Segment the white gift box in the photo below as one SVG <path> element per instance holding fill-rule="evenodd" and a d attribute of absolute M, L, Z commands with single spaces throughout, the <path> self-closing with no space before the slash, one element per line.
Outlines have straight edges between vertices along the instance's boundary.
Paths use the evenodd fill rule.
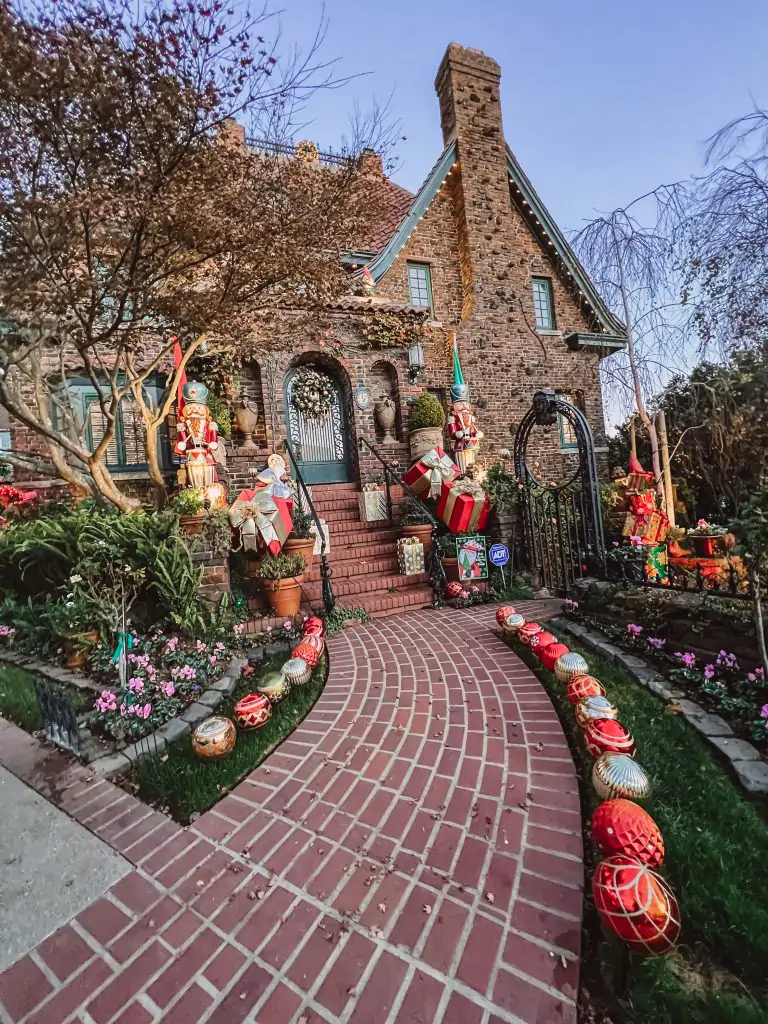
<path fill-rule="evenodd" d="M 363 522 L 369 523 L 388 520 L 386 496 L 384 489 L 374 485 L 366 485 L 358 495 L 360 517 Z"/>

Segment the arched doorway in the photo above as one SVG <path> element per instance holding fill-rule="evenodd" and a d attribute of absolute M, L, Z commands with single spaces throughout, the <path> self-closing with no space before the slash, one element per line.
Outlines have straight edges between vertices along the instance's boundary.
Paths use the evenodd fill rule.
<path fill-rule="evenodd" d="M 344 383 L 334 367 L 318 360 L 295 366 L 285 377 L 285 398 L 288 438 L 306 484 L 319 484 L 348 482 L 353 479 L 352 455 L 353 447 L 350 409 Z M 317 374 L 327 386 L 331 399 L 328 413 L 319 417 L 297 407 L 293 400 L 294 387 L 307 369 Z"/>

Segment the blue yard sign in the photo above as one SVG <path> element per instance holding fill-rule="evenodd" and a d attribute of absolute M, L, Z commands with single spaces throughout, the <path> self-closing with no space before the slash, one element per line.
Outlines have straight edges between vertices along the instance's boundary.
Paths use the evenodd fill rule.
<path fill-rule="evenodd" d="M 490 561 L 493 565 L 501 567 L 507 564 L 509 560 L 509 550 L 504 544 L 496 543 L 491 546 L 488 553 Z"/>

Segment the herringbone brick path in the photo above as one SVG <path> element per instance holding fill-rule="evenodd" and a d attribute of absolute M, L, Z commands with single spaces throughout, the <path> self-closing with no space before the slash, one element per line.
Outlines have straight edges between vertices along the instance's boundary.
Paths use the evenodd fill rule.
<path fill-rule="evenodd" d="M 504 1022 L 575 1022 L 583 874 L 578 796 L 573 763 L 552 706 L 538 681 L 496 634 L 492 607 L 462 611 L 422 611 L 343 631 L 330 641 L 331 674 L 320 700 L 300 728 L 275 754 L 189 829 L 182 829 L 122 792 L 53 754 L 42 764 L 33 739 L 0 722 L 1 759 L 11 769 L 120 851 L 136 870 L 0 977 L 0 998 L 7 1021 L 40 1024 L 142 1024 L 349 1022 L 360 1024 L 497 1024 Z M 530 603 L 524 612 L 545 618 L 552 605 Z"/>

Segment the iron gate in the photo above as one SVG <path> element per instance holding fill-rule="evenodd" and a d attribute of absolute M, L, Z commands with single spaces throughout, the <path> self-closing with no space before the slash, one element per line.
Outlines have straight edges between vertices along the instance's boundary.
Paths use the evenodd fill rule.
<path fill-rule="evenodd" d="M 515 472 L 520 485 L 526 549 L 529 566 L 540 575 L 543 586 L 559 596 L 565 595 L 574 581 L 586 575 L 605 576 L 605 552 L 593 436 L 588 423 L 579 409 L 550 390 L 534 393 L 532 407 L 523 419 L 516 434 L 514 449 Z M 555 427 L 560 416 L 572 427 L 580 464 L 569 478 L 559 482 L 547 481 L 546 477 L 529 464 L 528 455 L 529 442 L 534 427 Z"/>
<path fill-rule="evenodd" d="M 286 379 L 285 394 L 289 441 L 306 485 L 345 482 L 350 481 L 350 453 L 347 437 L 348 433 L 347 418 L 343 396 L 338 382 L 329 374 L 314 364 L 311 368 L 331 382 L 334 397 L 328 414 L 320 420 L 311 418 L 294 406 L 291 400 L 292 386 L 297 371 L 293 371 Z"/>

